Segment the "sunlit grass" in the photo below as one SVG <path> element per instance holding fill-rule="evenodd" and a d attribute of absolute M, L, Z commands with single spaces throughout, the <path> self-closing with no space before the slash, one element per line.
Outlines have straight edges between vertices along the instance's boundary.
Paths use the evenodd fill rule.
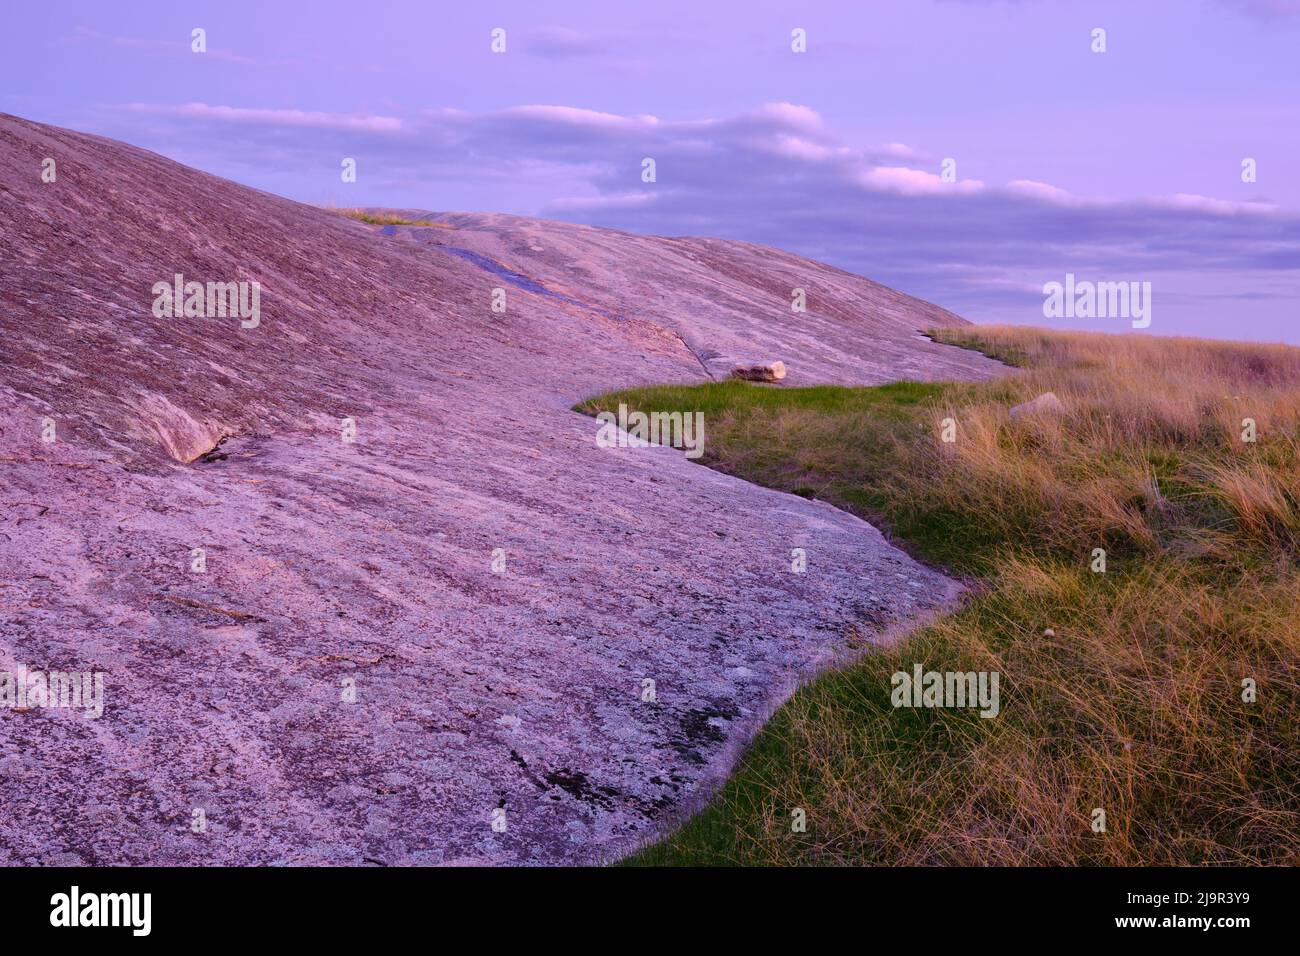
<path fill-rule="evenodd" d="M 632 391 L 585 402 L 587 412 L 625 403 L 640 410 L 705 411 L 707 464 L 773 487 L 825 499 L 873 519 L 910 552 L 967 578 L 975 592 L 962 608 L 889 648 L 811 682 L 776 713 L 711 806 L 632 862 L 674 864 L 1167 864 L 1300 862 L 1300 438 L 1300 350 L 1282 347 L 982 327 L 938 330 L 934 337 L 1014 361 L 1023 371 L 995 382 L 787 389 L 733 382 Z M 916 663 L 928 670 L 997 671 L 1001 676 L 1001 715 L 983 720 L 973 710 L 893 709 L 889 676 Z M 1060 414 L 1011 419 L 1008 407 L 1051 390 L 1065 403 Z M 791 812 L 800 807 L 809 816 L 807 833 L 791 832 Z M 944 418 L 955 420 L 956 442 L 939 441 Z M 1095 808 L 1106 810 L 1106 833 L 1092 830 Z M 1245 678 L 1259 688 L 1255 703 L 1241 699 Z M 1106 550 L 1106 572 L 1091 571 L 1097 548 Z"/>
<path fill-rule="evenodd" d="M 374 225 L 396 225 L 430 227 L 448 229 L 456 229 L 454 225 L 437 221 L 424 219 L 414 220 L 388 213 L 371 212 L 358 208 L 351 208 L 329 207 L 331 211 L 359 221 Z"/>

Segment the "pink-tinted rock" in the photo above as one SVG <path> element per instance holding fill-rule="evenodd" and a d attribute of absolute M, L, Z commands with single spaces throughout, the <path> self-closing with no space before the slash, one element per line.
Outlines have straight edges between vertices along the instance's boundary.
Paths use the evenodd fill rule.
<path fill-rule="evenodd" d="M 218 179 L 121 143 L 0 116 L 0 667 L 103 671 L 106 707 L 98 721 L 62 709 L 0 709 L 0 862 L 172 863 L 593 862 L 627 851 L 705 795 L 764 717 L 802 679 L 843 652 L 851 625 L 882 628 L 933 608 L 953 586 L 888 545 L 871 526 L 824 504 L 766 490 L 693 464 L 672 448 L 597 447 L 597 422 L 569 410 L 581 397 L 620 386 L 719 379 L 744 355 L 783 355 L 796 383 L 988 376 L 1000 368 L 982 355 L 916 340 L 916 329 L 961 321 L 940 309 L 841 271 L 772 249 L 722 240 L 664 239 L 492 214 L 427 214 L 452 228 L 379 229 Z M 261 323 L 245 329 L 236 318 L 156 318 L 151 288 L 179 273 L 198 282 L 260 282 Z M 790 317 L 791 287 L 807 289 L 808 313 Z M 42 158 L 57 158 L 57 182 L 41 182 Z M 807 572 L 791 571 L 795 548 L 807 550 Z M 494 289 L 504 289 L 506 312 L 493 312 Z"/>

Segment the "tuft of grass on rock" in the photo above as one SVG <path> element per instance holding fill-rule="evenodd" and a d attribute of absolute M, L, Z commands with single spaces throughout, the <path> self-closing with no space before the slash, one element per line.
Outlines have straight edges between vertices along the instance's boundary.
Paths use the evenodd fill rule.
<path fill-rule="evenodd" d="M 579 410 L 704 411 L 705 464 L 771 487 L 822 498 L 873 520 L 913 554 L 967 578 L 974 593 L 962 607 L 892 645 L 810 682 L 775 713 L 710 806 L 628 861 L 642 865 L 811 864 L 1011 864 L 1080 865 L 1297 864 L 1300 852 L 1300 350 L 1286 347 L 977 326 L 931 332 L 935 339 L 1015 361 L 1020 373 L 987 383 L 901 383 L 874 388 L 771 388 L 736 382 L 630 390 L 589 400 Z M 892 708 L 891 674 L 920 663 L 924 670 L 997 671 L 1002 712 L 986 720 L 974 710 Z M 1061 414 L 1011 419 L 1007 408 L 1050 390 L 1065 403 Z M 939 440 L 945 417 L 955 420 L 956 442 Z M 792 832 L 791 813 L 806 811 L 807 832 Z M 1106 833 L 1092 831 L 1096 808 L 1106 812 Z M 1091 570 L 1098 547 L 1106 552 L 1105 573 Z M 1245 680 L 1255 683 L 1257 700 L 1243 700 Z"/>
<path fill-rule="evenodd" d="M 394 225 L 431 227 L 449 229 L 456 229 L 454 225 L 437 221 L 424 219 L 414 220 L 405 218 L 394 214 L 373 212 L 358 208 L 331 208 L 331 211 L 359 221 L 374 225 Z"/>

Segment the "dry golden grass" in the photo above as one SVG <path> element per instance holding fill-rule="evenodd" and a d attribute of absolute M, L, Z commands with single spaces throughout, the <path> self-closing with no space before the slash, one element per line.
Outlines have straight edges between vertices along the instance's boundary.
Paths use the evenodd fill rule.
<path fill-rule="evenodd" d="M 373 212 L 358 208 L 327 207 L 331 211 L 359 221 L 374 225 L 396 225 L 430 227 L 449 229 L 456 229 L 454 225 L 437 221 L 424 219 L 412 220 L 391 213 Z"/>
<path fill-rule="evenodd" d="M 1064 414 L 1011 420 L 1004 401 L 977 400 L 986 387 L 954 390 L 947 411 L 958 421 L 959 441 L 947 446 L 923 443 L 902 450 L 914 466 L 923 468 L 926 481 L 940 480 L 954 505 L 970 493 L 1015 515 L 1034 514 L 1033 534 L 1053 549 L 1112 545 L 1152 554 L 1190 546 L 1213 549 L 1230 560 L 1243 544 L 1291 551 L 1300 539 L 1300 517 L 1294 507 L 1300 493 L 1300 351 L 1291 347 L 1079 333 L 1053 333 L 1015 327 L 984 327 L 972 330 L 939 330 L 938 339 L 1016 358 L 1027 370 L 1007 384 L 1006 398 L 1017 402 L 1051 390 L 1064 402 Z M 1243 440 L 1252 421 L 1256 440 Z"/>
<path fill-rule="evenodd" d="M 1287 347 L 983 327 L 936 331 L 939 340 L 975 347 L 1023 366 L 1015 376 L 989 383 L 834 390 L 704 386 L 695 405 L 687 388 L 629 392 L 640 408 L 705 409 L 710 429 L 709 464 L 771 485 L 823 497 L 873 517 L 912 551 L 969 577 L 976 593 L 962 608 L 888 649 L 810 683 L 776 713 L 713 805 L 636 860 L 643 863 L 1142 864 L 1300 864 L 1300 350 Z M 970 710 L 896 709 L 890 705 L 890 675 L 918 663 L 927 670 L 996 671 L 1001 675 L 1001 714 L 984 720 Z M 1008 408 L 1050 390 L 1062 400 L 1062 413 L 1011 419 Z M 939 441 L 940 421 L 949 416 L 958 423 L 955 443 Z M 791 809 L 807 810 L 808 833 L 791 833 Z M 1090 569 L 1096 547 L 1107 551 L 1104 574 Z M 1106 811 L 1106 832 L 1093 832 L 1094 809 Z M 1259 688 L 1257 701 L 1242 699 L 1248 678 Z"/>

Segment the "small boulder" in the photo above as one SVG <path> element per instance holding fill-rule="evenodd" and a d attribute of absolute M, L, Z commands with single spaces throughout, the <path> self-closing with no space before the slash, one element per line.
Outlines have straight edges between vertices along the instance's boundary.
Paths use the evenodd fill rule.
<path fill-rule="evenodd" d="M 786 372 L 785 364 L 779 360 L 766 363 L 743 364 L 735 366 L 729 374 L 733 377 L 749 381 L 764 382 L 775 382 L 784 379 Z"/>
<path fill-rule="evenodd" d="M 1010 409 L 1010 416 L 1014 419 L 1023 415 L 1046 414 L 1058 414 L 1064 411 L 1064 406 L 1060 399 L 1052 392 L 1046 392 L 1025 403 L 1014 406 Z"/>

